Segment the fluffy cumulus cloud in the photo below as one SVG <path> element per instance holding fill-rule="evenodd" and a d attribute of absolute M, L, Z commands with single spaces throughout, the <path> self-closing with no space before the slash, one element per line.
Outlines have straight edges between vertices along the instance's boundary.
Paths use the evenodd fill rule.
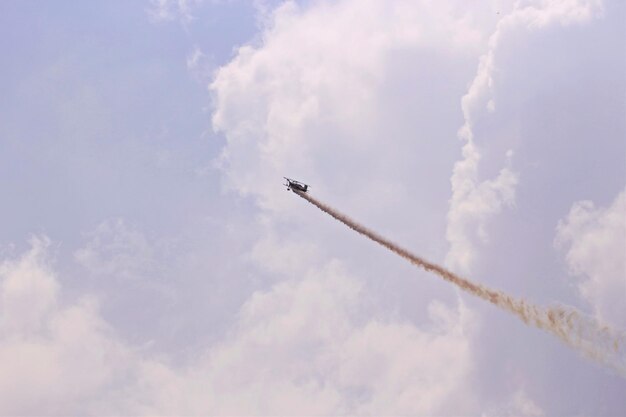
<path fill-rule="evenodd" d="M 469 372 L 467 333 L 467 311 L 455 311 L 435 303 L 431 305 L 433 328 L 421 331 L 408 323 L 394 320 L 363 319 L 359 314 L 361 291 L 358 281 L 345 275 L 338 266 L 330 264 L 323 270 L 312 273 L 302 280 L 282 282 L 269 291 L 255 294 L 242 308 L 237 326 L 230 337 L 208 352 L 199 368 L 189 372 L 184 379 L 185 389 L 178 391 L 185 394 L 202 386 L 207 397 L 195 398 L 194 413 L 209 410 L 213 414 L 232 415 L 276 415 L 291 414 L 296 410 L 303 414 L 373 414 L 382 413 L 405 414 L 440 413 L 469 403 L 464 385 Z M 447 400 L 452 395 L 458 396 L 458 403 L 451 407 Z"/>
<path fill-rule="evenodd" d="M 623 2 L 577 1 L 519 1 L 500 19 L 488 41 L 473 79 L 461 101 L 464 120 L 459 131 L 463 153 L 452 173 L 452 195 L 448 214 L 447 237 L 451 245 L 446 260 L 451 267 L 515 295 L 546 303 L 561 302 L 574 304 L 587 311 L 565 279 L 559 257 L 553 247 L 555 225 L 576 201 L 586 199 L 606 205 L 623 186 L 626 173 L 623 156 L 626 151 L 623 95 L 624 81 L 624 54 L 613 40 L 623 37 Z M 489 352 L 487 364 L 499 359 L 509 367 L 523 373 L 528 363 L 506 357 L 513 345 L 529 343 L 528 336 L 497 339 L 482 347 Z M 538 393 L 528 385 L 527 393 L 534 401 Z M 575 237 L 563 248 L 578 244 Z M 623 252 L 613 260 L 625 259 Z M 545 405 L 542 400 L 537 402 L 542 409 Z"/>
<path fill-rule="evenodd" d="M 500 20 L 488 41 L 488 51 L 480 57 L 477 73 L 468 90 L 461 100 L 464 122 L 459 131 L 459 138 L 465 142 L 462 149 L 463 158 L 455 164 L 451 179 L 452 195 L 448 218 L 447 235 L 451 248 L 446 259 L 448 265 L 463 272 L 470 272 L 481 242 L 487 241 L 486 224 L 489 218 L 514 203 L 518 176 L 511 168 L 512 148 L 505 151 L 500 157 L 504 164 L 493 178 L 482 179 L 480 175 L 481 148 L 491 145 L 483 139 L 480 146 L 476 141 L 475 125 L 488 124 L 490 116 L 494 119 L 493 124 L 501 123 L 502 115 L 492 116 L 497 107 L 496 97 L 502 78 L 506 78 L 506 58 L 519 40 L 530 33 L 548 30 L 552 26 L 564 26 L 584 23 L 603 14 L 602 2 L 595 0 L 519 2 L 514 5 L 513 10 Z M 501 137 L 491 139 L 501 141 Z"/>
<path fill-rule="evenodd" d="M 567 264 L 571 273 L 576 278 L 581 297 L 590 303 L 599 319 L 609 322 L 622 328 L 626 328 L 626 303 L 624 299 L 626 292 L 626 191 L 621 191 L 609 207 L 596 207 L 592 201 L 579 201 L 574 204 L 566 218 L 559 222 L 557 229 L 556 245 L 564 250 Z"/>
<path fill-rule="evenodd" d="M 132 348 L 122 341 L 99 315 L 97 300 L 88 296 L 65 302 L 62 290 L 48 260 L 46 239 L 33 239 L 31 249 L 15 259 L 7 259 L 0 266 L 0 295 L 2 302 L 2 321 L 0 329 L 0 386 L 4 394 L 0 400 L 0 412 L 7 414 L 36 413 L 44 409 L 51 414 L 217 414 L 221 415 L 292 414 L 294 410 L 304 414 L 369 414 L 373 413 L 424 414 L 458 410 L 471 405 L 465 386 L 470 370 L 467 333 L 472 331 L 470 312 L 464 308 L 451 309 L 437 302 L 431 303 L 428 310 L 433 324 L 427 329 L 419 329 L 404 320 L 363 315 L 362 285 L 335 262 L 298 280 L 287 280 L 266 291 L 257 292 L 242 306 L 237 323 L 227 338 L 182 365 L 174 366 L 165 358 Z M 452 407 L 447 400 L 451 395 L 457 399 Z"/>
<path fill-rule="evenodd" d="M 252 199 L 260 208 L 268 237 L 261 239 L 252 252 L 252 257 L 263 268 L 290 278 L 306 276 L 308 267 L 323 271 L 334 253 L 347 253 L 346 270 L 364 269 L 363 254 L 346 249 L 350 238 L 305 215 L 300 202 L 278 186 L 283 174 L 310 181 L 316 194 L 328 198 L 342 207 L 355 209 L 360 215 L 401 234 L 406 240 L 415 241 L 402 219 L 415 218 L 414 228 L 425 230 L 418 242 L 423 251 L 442 258 L 446 241 L 424 237 L 444 235 L 450 173 L 456 154 L 455 128 L 462 122 L 458 103 L 486 37 L 477 27 L 483 16 L 470 14 L 460 2 L 350 1 L 318 2 L 302 5 L 287 1 L 272 13 L 257 44 L 242 46 L 233 60 L 218 71 L 210 88 L 215 97 L 214 128 L 225 135 L 226 143 L 218 163 L 226 187 Z M 340 344 L 345 356 L 321 355 L 338 362 L 316 369 L 328 400 L 336 398 L 334 405 L 318 412 L 398 413 L 403 414 L 443 412 L 451 394 L 459 397 L 458 406 L 471 389 L 460 390 L 456 381 L 464 381 L 470 368 L 470 332 L 461 332 L 450 346 L 428 327 L 461 307 L 452 293 L 448 293 L 449 304 L 432 305 L 417 327 L 408 321 L 399 323 L 371 320 L 358 331 L 333 330 L 319 346 Z M 366 284 L 362 297 L 379 299 L 371 290 L 387 281 L 398 292 L 407 291 L 392 281 L 397 272 L 373 269 L 361 277 Z M 322 308 L 341 311 L 351 304 L 331 297 Z M 435 352 L 440 352 L 451 361 L 450 369 L 436 369 L 444 363 Z M 307 397 L 294 392 L 294 403 L 286 405 L 285 412 Z M 342 400 L 346 394 L 357 399 L 352 406 Z M 305 280 L 298 286 L 318 294 Z M 455 360 L 448 351 L 462 348 Z M 397 362 L 383 359 L 387 356 L 402 358 Z M 327 283 L 329 278 L 322 274 L 317 279 Z M 329 401 L 313 401 L 326 408 Z M 397 308 L 395 302 L 384 310 Z"/>
<path fill-rule="evenodd" d="M 130 353 L 129 349 L 113 337 L 111 329 L 100 317 L 96 300 L 86 296 L 72 302 L 63 303 L 59 283 L 54 274 L 47 258 L 48 239 L 36 238 L 31 241 L 31 249 L 18 258 L 4 260 L 0 266 L 0 294 L 2 314 L 0 325 L 0 366 L 3 370 L 0 376 L 0 413 L 8 415 L 49 413 L 54 414 L 80 413 L 87 409 L 96 410 L 106 405 L 100 401 L 116 379 L 124 375 L 121 371 Z"/>
<path fill-rule="evenodd" d="M 216 99 L 216 110 L 213 117 L 214 127 L 228 138 L 220 161 L 229 186 L 244 194 L 255 193 L 263 206 L 275 208 L 282 202 L 273 191 L 276 179 L 287 173 L 306 178 L 319 186 L 335 181 L 346 191 L 363 192 L 355 180 L 373 187 L 401 192 L 408 182 L 402 179 L 421 158 L 410 161 L 400 156 L 407 151 L 422 156 L 429 150 L 436 154 L 436 143 L 447 139 L 434 130 L 432 124 L 457 118 L 458 97 L 451 93 L 464 83 L 455 66 L 470 67 L 469 58 L 479 46 L 483 34 L 471 26 L 471 18 L 454 2 L 424 5 L 417 2 L 344 1 L 335 3 L 314 3 L 307 7 L 287 2 L 275 10 L 272 21 L 263 33 L 262 45 L 241 47 L 233 61 L 220 69 L 211 87 Z M 412 78 L 414 83 L 406 102 L 398 102 L 393 93 Z M 397 126 L 387 133 L 386 146 L 381 146 L 380 137 L 391 121 Z M 432 121 L 413 117 L 415 111 L 428 113 Z M 431 158 L 445 161 L 445 156 L 434 154 Z M 425 130 L 421 137 L 415 134 L 420 127 Z M 411 129 L 402 133 L 408 124 L 413 124 Z M 424 68 L 427 61 L 434 69 Z M 451 105 L 449 111 L 440 102 Z M 427 81 L 435 86 L 429 89 Z"/>

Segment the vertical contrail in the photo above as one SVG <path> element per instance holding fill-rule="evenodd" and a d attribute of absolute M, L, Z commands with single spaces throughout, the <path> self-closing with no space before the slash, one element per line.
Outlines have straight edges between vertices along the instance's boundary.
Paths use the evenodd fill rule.
<path fill-rule="evenodd" d="M 360 224 L 304 192 L 292 190 L 298 195 L 345 225 L 425 270 L 436 274 L 445 280 L 456 285 L 461 289 L 512 313 L 526 323 L 547 331 L 555 335 L 568 345 L 577 349 L 592 358 L 613 368 L 623 376 L 626 376 L 626 363 L 623 348 L 625 336 L 591 319 L 585 317 L 576 310 L 559 306 L 546 308 L 540 307 L 521 299 L 517 299 L 506 294 L 469 281 L 440 266 L 415 255 Z"/>

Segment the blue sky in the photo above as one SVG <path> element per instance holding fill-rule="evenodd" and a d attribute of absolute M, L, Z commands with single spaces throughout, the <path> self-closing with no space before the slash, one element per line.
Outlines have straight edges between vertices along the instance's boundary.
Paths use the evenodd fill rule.
<path fill-rule="evenodd" d="M 164 224 L 181 217 L 157 212 L 162 206 L 155 203 L 149 213 L 144 208 L 159 194 L 165 193 L 174 204 L 168 204 L 168 211 L 179 204 L 185 195 L 199 196 L 201 190 L 174 195 L 182 184 L 210 190 L 216 187 L 215 183 L 194 181 L 194 169 L 207 166 L 219 148 L 219 140 L 207 133 L 210 129 L 207 112 L 210 100 L 204 90 L 189 73 L 186 67 L 186 59 L 197 42 L 210 48 L 216 63 L 228 59 L 234 45 L 250 38 L 254 29 L 253 11 L 243 6 L 221 6 L 215 20 L 236 13 L 240 23 L 236 30 L 211 21 L 199 26 L 197 36 L 177 25 L 153 24 L 146 18 L 149 5 L 138 4 L 123 11 L 120 4 L 107 2 L 97 5 L 56 4 L 47 6 L 22 4 L 3 14 L 4 52 L 12 58 L 3 78 L 4 90 L 10 92 L 13 100 L 5 101 L 4 124 L 7 151 L 3 153 L 3 166 L 9 169 L 8 175 L 20 175 L 19 181 L 11 180 L 7 186 L 19 187 L 22 192 L 13 193 L 17 202 L 24 198 L 24 203 L 4 208 L 23 212 L 19 217 L 12 211 L 6 215 L 19 220 L 9 225 L 15 229 L 6 239 L 13 241 L 37 228 L 46 233 L 67 233 L 64 239 L 107 216 L 121 216 Z M 29 215 L 23 209 L 45 206 L 50 210 Z M 69 215 L 60 216 L 62 210 Z M 49 218 L 36 218 L 43 214 Z"/>
<path fill-rule="evenodd" d="M 377 414 L 386 415 L 617 415 L 624 414 L 624 351 L 616 355 L 622 374 L 503 312 L 408 264 L 348 230 L 283 189 L 283 174 L 311 183 L 313 194 L 404 246 L 475 281 L 541 305 L 566 304 L 622 333 L 626 328 L 626 134 L 624 5 L 612 0 L 492 1 L 255 1 L 162 0 L 129 2 L 7 2 L 0 13 L 0 86 L 4 96 L 0 108 L 0 326 L 0 414 L 181 415 Z"/>

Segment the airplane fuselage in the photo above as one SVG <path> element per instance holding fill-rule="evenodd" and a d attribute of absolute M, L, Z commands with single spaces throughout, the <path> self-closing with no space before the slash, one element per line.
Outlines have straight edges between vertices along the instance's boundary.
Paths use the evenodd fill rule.
<path fill-rule="evenodd" d="M 299 182 L 285 177 L 286 181 L 287 179 L 287 184 L 284 185 L 286 185 L 288 190 L 291 190 L 295 192 L 307 192 L 308 188 L 308 185 Z"/>

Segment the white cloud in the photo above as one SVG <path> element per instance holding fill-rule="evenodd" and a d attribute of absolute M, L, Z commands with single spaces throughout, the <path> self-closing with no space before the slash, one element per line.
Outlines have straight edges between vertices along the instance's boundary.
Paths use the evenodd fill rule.
<path fill-rule="evenodd" d="M 536 403 L 531 399 L 525 391 L 520 389 L 521 390 L 516 391 L 511 401 L 512 409 L 513 409 L 511 415 L 517 415 L 530 416 L 537 417 L 545 415 L 544 410 Z"/>
<path fill-rule="evenodd" d="M 515 392 L 504 402 L 490 407 L 483 415 L 483 417 L 494 416 L 518 416 L 537 417 L 544 416 L 545 414 L 544 410 L 529 397 L 525 390 L 520 389 Z"/>
<path fill-rule="evenodd" d="M 488 50 L 480 59 L 476 75 L 467 92 L 460 101 L 465 121 L 459 132 L 459 138 L 464 141 L 462 152 L 463 158 L 455 164 L 451 179 L 452 187 L 452 195 L 448 217 L 447 237 L 451 247 L 445 261 L 450 267 L 465 273 L 470 271 L 475 260 L 478 247 L 489 238 L 486 229 L 488 219 L 501 211 L 503 207 L 512 205 L 515 200 L 515 189 L 519 180 L 518 175 L 511 168 L 512 151 L 508 149 L 502 157 L 506 162 L 495 178 L 482 180 L 480 174 L 481 149 L 476 140 L 474 129 L 474 125 L 493 115 L 497 108 L 496 91 L 498 87 L 496 79 L 499 69 L 499 55 L 509 53 L 506 42 L 513 41 L 522 32 L 541 30 L 552 25 L 566 25 L 583 23 L 601 15 L 603 11 L 602 2 L 598 0 L 559 0 L 555 1 L 533 1 L 516 3 L 512 11 L 498 22 L 496 29 L 489 39 Z"/>
<path fill-rule="evenodd" d="M 204 0 L 150 0 L 150 7 L 148 10 L 148 14 L 151 20 L 155 22 L 171 21 L 177 19 L 184 23 L 187 23 L 194 19 L 193 13 L 193 9 L 199 5 Z"/>
<path fill-rule="evenodd" d="M 256 242 L 250 253 L 250 259 L 261 268 L 281 277 L 288 276 L 298 276 L 302 271 L 302 265 L 314 265 L 320 262 L 320 252 L 318 248 L 314 243 L 302 241 L 302 242 L 283 241 L 272 228 L 271 226 L 266 226 L 266 236 L 262 239 Z"/>
<path fill-rule="evenodd" d="M 87 234 L 91 239 L 85 246 L 75 251 L 74 256 L 76 261 L 94 275 L 114 277 L 118 279 L 137 279 L 153 271 L 157 254 L 154 245 L 138 230 L 129 226 L 121 219 L 114 219 L 101 222 L 95 230 Z"/>
<path fill-rule="evenodd" d="M 210 80 L 211 80 L 216 69 L 216 66 L 213 60 L 212 56 L 205 54 L 196 44 L 191 53 L 188 54 L 186 61 L 187 70 L 197 81 L 203 85 Z"/>
<path fill-rule="evenodd" d="M 597 317 L 622 328 L 626 328 L 626 191 L 621 191 L 608 208 L 596 207 L 592 201 L 579 201 L 573 205 L 567 217 L 558 223 L 555 245 L 565 251 L 565 258 L 571 274 L 577 278 L 578 288 L 582 297 L 591 304 Z"/>
<path fill-rule="evenodd" d="M 283 174 L 307 181 L 317 196 L 332 195 L 333 202 L 405 231 L 407 218 L 415 218 L 430 251 L 436 251 L 443 239 L 426 238 L 443 234 L 447 180 L 454 153 L 454 126 L 459 119 L 458 100 L 472 67 L 469 63 L 485 40 L 483 31 L 475 27 L 475 18 L 458 2 L 368 1 L 346 1 L 330 3 L 316 2 L 302 6 L 287 1 L 268 18 L 259 44 L 242 46 L 233 61 L 219 69 L 210 87 L 215 99 L 214 128 L 225 135 L 226 144 L 219 162 L 226 187 L 255 199 L 268 223 L 267 238 L 260 240 L 251 255 L 259 264 L 290 279 L 271 290 L 272 298 L 285 294 L 267 305 L 298 307 L 296 303 L 319 305 L 305 313 L 321 317 L 300 327 L 306 316 L 298 309 L 270 320 L 277 323 L 253 332 L 262 335 L 275 327 L 294 326 L 294 331 L 310 330 L 294 339 L 308 341 L 292 348 L 312 353 L 310 358 L 289 359 L 293 352 L 282 352 L 290 367 L 295 366 L 302 386 L 289 388 L 294 398 L 312 399 L 300 408 L 311 413 L 362 413 L 407 414 L 444 412 L 452 395 L 460 398 L 457 410 L 470 403 L 460 382 L 471 372 L 469 333 L 459 329 L 458 307 L 442 306 L 437 310 L 449 312 L 454 320 L 431 333 L 401 320 L 388 322 L 360 316 L 361 323 L 319 328 L 317 322 L 351 323 L 346 311 L 356 302 L 339 298 L 347 279 L 335 276 L 328 283 L 325 274 L 315 279 L 321 283 L 291 280 L 327 268 L 329 252 L 345 250 L 346 235 L 335 233 L 319 238 L 323 223 L 307 218 L 301 203 L 279 185 Z M 292 383 L 281 374 L 282 365 L 269 361 L 267 387 L 247 386 L 244 398 L 273 398 L 270 392 L 258 391 L 280 385 L 285 389 Z M 228 352 L 251 349 L 240 340 Z M 395 273 L 386 272 L 370 277 L 379 281 Z M 442 189 L 440 196 L 427 195 L 432 189 Z M 440 181 L 443 187 L 432 187 L 432 181 Z M 354 262 L 361 262 L 362 255 L 357 253 Z M 438 316 L 433 310 L 427 322 Z M 294 218 L 300 226 L 293 232 Z M 309 377 L 316 374 L 322 383 Z"/>
<path fill-rule="evenodd" d="M 52 414 L 247 414 L 423 414 L 460 410 L 472 403 L 467 394 L 467 378 L 471 369 L 469 339 L 472 328 L 469 310 L 462 307 L 453 310 L 435 301 L 429 305 L 430 327 L 421 329 L 405 321 L 363 314 L 363 287 L 335 261 L 301 279 L 281 282 L 269 290 L 255 293 L 242 307 L 237 324 L 228 337 L 182 366 L 171 366 L 166 359 L 132 348 L 118 338 L 98 314 L 96 298 L 82 297 L 73 302 L 62 301 L 59 284 L 46 260 L 46 240 L 33 240 L 31 250 L 17 259 L 1 263 L 0 288 L 4 311 L 0 337 L 0 390 L 4 394 L 0 400 L 0 413 L 5 414 L 24 414 L 46 412 Z M 43 301 L 44 308 L 33 304 L 35 310 L 26 326 L 19 315 L 26 308 L 13 306 Z M 447 401 L 452 395 L 457 399 L 453 407 Z"/>
<path fill-rule="evenodd" d="M 198 46 L 195 46 L 192 52 L 188 55 L 186 63 L 187 67 L 187 69 L 191 71 L 195 71 L 197 70 L 201 60 L 205 57 L 205 56 L 201 50 Z"/>
<path fill-rule="evenodd" d="M 410 120 L 392 120 L 407 115 L 407 108 L 399 108 L 395 115 L 389 115 L 397 106 L 388 95 L 391 88 L 398 88 L 398 76 L 407 77 L 406 71 L 415 71 L 415 91 L 408 95 L 413 98 L 420 89 L 425 90 L 433 80 L 424 68 L 424 61 L 453 73 L 446 80 L 437 78 L 436 85 L 446 89 L 462 83 L 456 72 L 464 59 L 476 51 L 483 34 L 471 26 L 472 20 L 457 10 L 454 2 L 441 2 L 436 5 L 409 1 L 386 2 L 378 1 L 343 1 L 335 3 L 316 3 L 306 8 L 289 1 L 274 11 L 272 21 L 263 34 L 261 46 L 241 46 L 235 59 L 219 70 L 211 87 L 217 101 L 213 119 L 215 129 L 224 133 L 227 140 L 221 162 L 227 185 L 241 193 L 258 196 L 263 207 L 276 209 L 287 200 L 276 193 L 275 182 L 286 174 L 305 178 L 318 186 L 349 175 L 369 186 L 373 178 L 385 178 L 385 184 L 408 181 L 401 175 L 412 167 L 398 166 L 399 173 L 387 170 L 398 153 L 410 146 L 432 149 L 440 134 L 433 137 L 428 130 L 419 135 L 414 129 L 385 139 L 390 143 L 402 143 L 408 146 L 381 146 L 383 131 L 392 123 L 403 125 Z M 440 112 L 441 104 L 417 102 L 412 105 L 428 107 L 433 123 L 457 116 L 458 111 L 452 107 Z M 332 168 L 321 164 L 325 160 L 345 164 Z M 376 175 L 383 168 L 388 171 L 386 175 Z M 441 94 L 435 88 L 432 94 Z M 351 187 L 356 193 L 360 187 Z M 369 157 L 366 165 L 363 157 Z"/>
<path fill-rule="evenodd" d="M 181 381 L 183 385 L 168 390 L 172 401 L 191 405 L 184 413 L 204 413 L 225 415 L 346 414 L 430 414 L 461 409 L 471 403 L 467 393 L 466 379 L 470 371 L 468 334 L 469 312 L 463 308 L 452 310 L 438 303 L 430 304 L 432 329 L 419 329 L 407 322 L 362 317 L 359 313 L 363 288 L 336 264 L 330 264 L 323 270 L 313 272 L 301 280 L 289 280 L 278 284 L 268 291 L 256 293 L 242 308 L 238 325 L 228 339 L 209 351 L 202 361 L 189 369 Z M 203 387 L 205 395 L 183 400 L 175 395 L 187 395 Z M 161 386 L 154 385 L 148 390 L 155 390 L 154 398 L 164 398 Z M 458 399 L 453 407 L 447 402 L 451 395 Z"/>
<path fill-rule="evenodd" d="M 90 408 L 98 407 L 98 397 L 104 394 L 109 384 L 116 378 L 122 376 L 120 369 L 127 360 L 129 350 L 111 336 L 111 331 L 98 315 L 96 301 L 89 297 L 83 297 L 72 303 L 62 304 L 60 294 L 60 287 L 47 261 L 46 248 L 49 241 L 45 238 L 31 240 L 32 248 L 18 259 L 4 261 L 0 266 L 0 296 L 2 300 L 2 324 L 0 328 L 0 390 L 0 413 L 6 415 L 31 414 L 69 414 L 82 413 L 88 403 Z"/>
<path fill-rule="evenodd" d="M 4 262 L 0 268 L 0 275 L 5 277 L 2 282 L 2 297 L 0 323 L 0 328 L 3 332 L 22 331 L 37 331 L 41 329 L 43 319 L 50 310 L 54 308 L 58 292 L 58 285 L 55 279 L 42 268 L 33 268 L 32 264 L 37 262 L 49 244 L 48 239 L 38 239 L 32 238 L 31 243 L 33 249 L 18 262 Z"/>
<path fill-rule="evenodd" d="M 501 169 L 496 178 L 482 181 L 478 180 L 478 170 L 480 158 L 480 153 L 471 138 L 467 137 L 467 141 L 463 148 L 463 155 L 464 159 L 457 162 L 451 179 L 452 191 L 446 236 L 450 244 L 450 250 L 446 257 L 446 264 L 453 269 L 465 273 L 469 273 L 475 259 L 478 245 L 482 242 L 487 241 L 486 222 L 492 216 L 499 213 L 503 207 L 513 205 L 515 197 L 515 187 L 518 181 L 517 175 L 507 166 Z"/>

